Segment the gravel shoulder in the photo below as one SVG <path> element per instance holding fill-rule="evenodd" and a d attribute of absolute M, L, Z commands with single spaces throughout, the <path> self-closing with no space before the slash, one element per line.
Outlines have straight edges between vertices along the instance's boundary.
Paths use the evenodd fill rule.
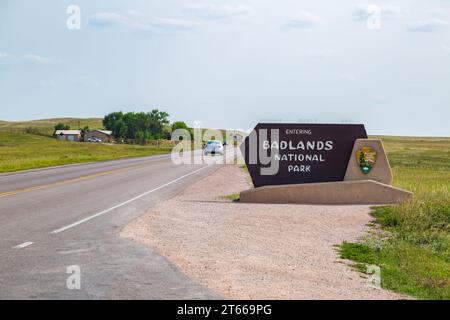
<path fill-rule="evenodd" d="M 193 185 L 175 197 L 154 207 L 144 215 L 135 220 L 122 230 L 120 235 L 150 247 L 173 263 L 192 279 L 229 299 L 402 299 L 400 295 L 381 289 L 371 289 L 363 275 L 350 268 L 347 262 L 339 258 L 334 246 L 345 241 L 355 241 L 366 233 L 371 219 L 368 206 L 321 206 L 299 205 L 244 204 L 229 201 L 223 197 L 250 188 L 247 174 L 235 165 L 221 166 L 214 173 Z"/>

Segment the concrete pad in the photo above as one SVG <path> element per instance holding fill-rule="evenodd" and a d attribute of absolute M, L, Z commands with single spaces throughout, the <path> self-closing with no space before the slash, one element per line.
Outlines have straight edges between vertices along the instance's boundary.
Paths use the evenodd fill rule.
<path fill-rule="evenodd" d="M 384 184 L 391 185 L 393 176 L 391 170 L 388 159 L 387 157 L 381 140 L 373 139 L 357 139 L 354 144 L 354 145 L 349 161 L 344 179 L 344 181 L 365 180 L 372 180 L 380 182 Z M 373 148 L 376 152 L 376 161 L 371 171 L 367 174 L 362 172 L 358 163 L 356 154 L 358 150 L 359 150 L 365 147 L 369 147 Z"/>
<path fill-rule="evenodd" d="M 411 201 L 413 197 L 413 193 L 372 180 L 359 180 L 357 181 L 329 182 L 320 183 L 268 186 L 247 190 L 240 193 L 240 201 L 244 203 L 263 203 L 286 204 L 306 204 L 329 205 L 366 204 L 366 205 L 395 204 Z"/>

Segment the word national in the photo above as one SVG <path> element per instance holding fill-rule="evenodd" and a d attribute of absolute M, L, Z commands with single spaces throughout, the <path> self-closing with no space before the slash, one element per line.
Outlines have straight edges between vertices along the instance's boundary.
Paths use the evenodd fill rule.
<path fill-rule="evenodd" d="M 322 154 L 285 154 L 281 155 L 277 154 L 273 157 L 278 161 L 297 161 L 301 162 L 306 161 L 311 161 L 311 162 L 315 161 L 320 162 L 324 162 L 325 160 Z"/>

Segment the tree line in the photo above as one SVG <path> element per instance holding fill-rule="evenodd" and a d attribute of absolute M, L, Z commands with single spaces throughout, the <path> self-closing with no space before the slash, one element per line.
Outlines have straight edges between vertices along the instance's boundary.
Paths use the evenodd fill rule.
<path fill-rule="evenodd" d="M 113 131 L 113 136 L 117 139 L 133 140 L 138 143 L 144 143 L 148 140 L 166 139 L 170 140 L 172 131 L 178 129 L 183 129 L 192 130 L 182 121 L 175 122 L 169 127 L 169 113 L 155 109 L 154 108 L 151 112 L 129 112 L 125 113 L 121 112 L 114 112 L 105 116 L 103 120 L 103 124 L 106 129 Z"/>
<path fill-rule="evenodd" d="M 169 113 L 155 109 L 149 112 L 129 112 L 125 113 L 121 112 L 114 112 L 105 116 L 103 120 L 103 124 L 106 129 L 112 131 L 114 137 L 118 139 L 128 139 L 135 140 L 139 142 L 144 140 L 157 139 L 165 139 L 170 138 L 170 132 L 165 128 L 169 123 Z"/>
<path fill-rule="evenodd" d="M 178 129 L 184 129 L 191 130 L 184 122 L 180 121 L 175 122 L 170 125 L 168 113 L 157 109 L 154 109 L 149 112 L 113 112 L 108 114 L 104 117 L 102 122 L 105 129 L 112 131 L 112 135 L 118 140 L 131 140 L 137 143 L 145 144 L 148 140 L 169 139 L 171 138 L 171 131 Z M 55 130 L 69 130 L 70 126 L 60 123 L 55 126 Z M 82 129 L 82 131 L 89 131 L 88 127 Z"/>
<path fill-rule="evenodd" d="M 69 130 L 71 129 L 70 125 L 63 123 L 60 122 L 54 126 L 54 130 L 55 132 L 59 130 Z M 79 129 L 82 133 L 86 133 L 90 131 L 90 127 L 88 126 L 84 126 L 83 128 L 79 128 Z"/>

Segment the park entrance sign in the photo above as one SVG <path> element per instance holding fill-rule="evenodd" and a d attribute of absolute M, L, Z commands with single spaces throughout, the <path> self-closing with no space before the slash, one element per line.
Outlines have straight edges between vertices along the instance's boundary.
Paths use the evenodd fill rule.
<path fill-rule="evenodd" d="M 297 124 L 265 123 L 258 125 L 246 138 L 240 148 L 255 188 L 240 192 L 240 201 L 250 203 L 283 203 L 316 204 L 385 204 L 400 203 L 412 200 L 412 193 L 397 188 L 392 186 L 392 172 L 381 140 L 368 139 L 364 125 L 342 124 Z"/>
<path fill-rule="evenodd" d="M 367 135 L 363 125 L 343 124 L 295 124 L 265 123 L 257 125 L 241 146 L 241 151 L 245 158 L 248 169 L 255 187 L 270 185 L 300 184 L 307 183 L 339 181 L 343 181 L 346 171 L 348 162 L 356 139 L 366 139 Z"/>

